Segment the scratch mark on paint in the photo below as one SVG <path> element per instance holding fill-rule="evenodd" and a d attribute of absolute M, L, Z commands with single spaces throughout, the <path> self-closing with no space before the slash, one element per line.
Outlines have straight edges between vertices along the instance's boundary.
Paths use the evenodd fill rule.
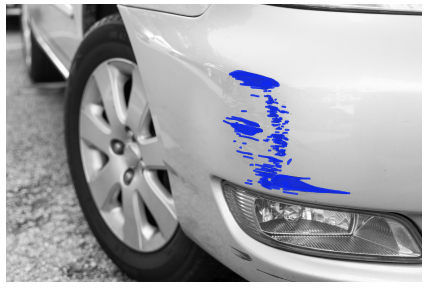
<path fill-rule="evenodd" d="M 270 276 L 284 280 L 290 282 L 295 282 L 275 275 L 269 273 L 261 270 L 259 269 L 257 269 L 257 270 Z"/>
<path fill-rule="evenodd" d="M 321 193 L 344 194 L 350 194 L 350 192 L 335 190 L 313 186 L 303 181 L 311 179 L 308 177 L 299 177 L 282 174 L 282 163 L 285 161 L 279 158 L 286 157 L 289 138 L 287 136 L 290 130 L 284 127 L 290 122 L 282 116 L 289 114 L 285 105 L 278 106 L 279 102 L 270 94 L 273 88 L 280 87 L 280 83 L 271 78 L 256 74 L 240 70 L 236 70 L 228 74 L 235 79 L 241 81 L 240 85 L 261 90 L 266 94 L 264 95 L 265 101 L 264 108 L 266 108 L 267 116 L 271 121 L 271 125 L 274 131 L 265 137 L 262 141 L 270 144 L 270 148 L 267 152 L 273 152 L 274 156 L 264 155 L 256 155 L 257 157 L 266 159 L 267 163 L 259 164 L 261 163 L 248 164 L 256 167 L 253 171 L 260 179 L 256 182 L 268 190 L 282 190 L 285 194 L 298 195 L 298 193 L 289 191 Z M 234 130 L 237 136 L 259 142 L 260 140 L 256 135 L 264 132 L 259 123 L 241 117 L 231 116 L 222 121 L 231 126 Z M 253 159 L 253 153 L 236 150 L 237 153 L 244 154 L 242 158 Z M 248 179 L 244 184 L 252 185 L 252 180 Z M 292 162 L 292 157 L 286 161 L 287 166 Z M 249 94 L 253 97 L 260 98 L 258 94 Z M 241 110 L 241 112 L 247 112 L 247 110 Z M 244 146 L 248 142 L 242 142 Z M 252 101 L 262 101 L 260 100 L 251 100 Z"/>
<path fill-rule="evenodd" d="M 238 257 L 244 260 L 248 261 L 252 261 L 252 258 L 247 254 L 231 246 L 230 247 L 234 250 L 234 254 Z"/>

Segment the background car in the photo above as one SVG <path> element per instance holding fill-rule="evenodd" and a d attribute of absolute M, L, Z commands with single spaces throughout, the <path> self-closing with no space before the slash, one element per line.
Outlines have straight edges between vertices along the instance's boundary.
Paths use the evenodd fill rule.
<path fill-rule="evenodd" d="M 21 4 L 6 4 L 6 15 L 9 16 L 17 16 L 21 15 Z"/>
<path fill-rule="evenodd" d="M 22 18 L 25 59 L 33 81 L 53 81 L 68 78 L 65 108 L 66 143 L 70 170 L 80 204 L 92 231 L 107 255 L 127 274 L 139 280 L 206 280 L 216 273 L 221 262 L 244 278 L 253 281 L 330 281 L 420 280 L 422 252 L 421 229 L 421 6 L 350 5 L 56 5 L 23 5 Z"/>

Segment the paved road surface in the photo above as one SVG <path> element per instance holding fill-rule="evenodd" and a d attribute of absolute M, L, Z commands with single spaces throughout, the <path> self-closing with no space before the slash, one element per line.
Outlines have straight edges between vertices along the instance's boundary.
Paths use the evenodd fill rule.
<path fill-rule="evenodd" d="M 57 84 L 33 84 L 29 78 L 22 57 L 22 46 L 17 18 L 7 18 L 6 82 L 7 86 L 6 110 L 7 134 L 6 160 L 7 220 L 6 224 L 7 240 L 6 277 L 7 281 L 131 281 L 104 253 L 90 231 L 78 204 L 68 170 L 63 137 L 63 114 L 64 88 Z M 219 281 L 241 281 L 242 279 L 231 271 L 227 271 L 216 280 Z"/>

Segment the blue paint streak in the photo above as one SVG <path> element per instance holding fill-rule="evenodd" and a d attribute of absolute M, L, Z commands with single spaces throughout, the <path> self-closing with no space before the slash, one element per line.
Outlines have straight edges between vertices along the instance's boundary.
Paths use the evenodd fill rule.
<path fill-rule="evenodd" d="M 241 110 L 241 112 L 247 112 L 247 110 Z"/>
<path fill-rule="evenodd" d="M 227 124 L 234 128 L 234 132 L 240 137 L 251 139 L 256 141 L 260 141 L 256 138 L 252 137 L 249 136 L 253 136 L 259 133 L 262 133 L 263 131 L 258 123 L 239 117 L 234 116 L 230 117 L 226 117 L 226 119 L 235 121 L 237 122 L 229 122 L 225 120 L 222 121 Z"/>
<path fill-rule="evenodd" d="M 244 82 L 239 85 L 244 86 L 248 86 L 252 88 L 253 89 L 260 89 L 264 91 L 264 92 L 268 92 L 268 89 L 273 89 L 271 88 L 279 87 L 280 85 L 277 81 L 271 78 L 256 74 L 240 70 L 236 70 L 228 74 L 237 80 L 243 81 Z"/>
<path fill-rule="evenodd" d="M 242 144 L 246 145 L 247 143 L 246 142 L 242 142 Z"/>
<path fill-rule="evenodd" d="M 251 155 L 253 155 L 253 153 L 249 152 L 245 152 L 237 150 L 235 151 L 242 154 Z"/>
<path fill-rule="evenodd" d="M 252 180 L 251 179 L 247 179 L 248 182 L 252 182 Z"/>
<path fill-rule="evenodd" d="M 245 136 L 244 136 L 239 133 L 235 133 L 240 137 L 250 139 L 255 141 L 259 141 L 259 139 L 253 137 Z"/>
<path fill-rule="evenodd" d="M 271 126 L 274 127 L 274 132 L 267 136 L 263 141 L 268 143 L 271 139 L 273 143 L 268 151 L 275 151 L 274 157 L 265 155 L 258 155 L 258 157 L 267 159 L 268 163 L 258 164 L 250 164 L 250 166 L 257 166 L 254 170 L 256 176 L 261 178 L 257 181 L 261 186 L 270 190 L 283 190 L 283 193 L 298 195 L 298 193 L 288 191 L 295 191 L 321 193 L 344 194 L 351 194 L 348 192 L 318 187 L 302 182 L 311 178 L 306 177 L 298 177 L 281 174 L 283 161 L 277 157 L 285 157 L 289 139 L 286 136 L 290 130 L 284 127 L 290 122 L 282 118 L 283 114 L 290 114 L 287 110 L 279 109 L 277 99 L 267 93 L 265 104 L 267 111 L 267 117 L 271 118 Z M 260 89 L 264 92 L 270 92 L 272 88 L 280 87 L 280 84 L 274 79 L 260 75 L 240 70 L 236 70 L 228 74 L 237 80 L 242 81 L 241 86 L 248 86 L 254 89 Z M 243 118 L 232 116 L 231 118 L 226 117 L 227 120 L 232 120 L 237 122 L 222 121 L 233 127 L 236 134 L 241 137 L 259 141 L 257 138 L 251 137 L 263 132 L 258 123 Z M 236 150 L 237 152 L 249 155 L 254 155 L 249 153 Z M 287 165 L 291 164 L 292 158 L 287 161 Z M 251 157 L 243 155 L 244 158 L 254 159 Z M 260 97 L 255 94 L 251 94 L 252 97 Z M 287 108 L 283 104 L 280 108 Z M 283 134 L 278 130 L 284 130 Z M 251 185 L 251 183 L 245 182 L 246 184 Z"/>
<path fill-rule="evenodd" d="M 255 164 L 258 168 L 254 169 L 255 175 L 261 177 L 258 182 L 261 186 L 270 190 L 274 189 L 277 190 L 290 190 L 304 192 L 324 193 L 341 194 L 351 194 L 348 192 L 342 191 L 329 189 L 318 187 L 302 182 L 302 181 L 311 179 L 307 177 L 298 177 L 281 174 L 277 174 L 282 170 L 277 168 L 279 166 L 276 164 L 261 164 Z"/>

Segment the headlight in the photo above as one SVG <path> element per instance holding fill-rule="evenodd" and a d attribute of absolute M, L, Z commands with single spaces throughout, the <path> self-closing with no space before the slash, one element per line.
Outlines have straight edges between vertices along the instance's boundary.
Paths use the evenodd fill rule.
<path fill-rule="evenodd" d="M 311 204 L 305 204 L 294 201 L 274 199 L 270 196 L 263 196 L 224 181 L 223 186 L 224 194 L 231 212 L 241 228 L 252 237 L 261 242 L 285 250 L 318 256 L 356 260 L 362 260 L 392 262 L 421 263 L 421 237 L 414 226 L 404 218 L 389 214 L 382 214 L 321 207 Z"/>
<path fill-rule="evenodd" d="M 313 4 L 309 5 L 285 4 L 283 5 L 274 5 L 277 6 L 281 6 L 290 8 L 307 9 L 314 10 L 335 11 L 346 12 L 369 13 L 396 14 L 404 14 L 421 15 L 422 11 L 422 4 Z"/>

